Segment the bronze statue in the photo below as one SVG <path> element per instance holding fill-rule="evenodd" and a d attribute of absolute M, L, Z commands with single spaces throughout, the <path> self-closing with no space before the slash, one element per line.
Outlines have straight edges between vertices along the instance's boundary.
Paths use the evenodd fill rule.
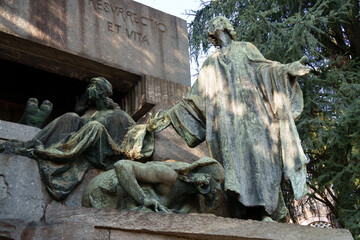
<path fill-rule="evenodd" d="M 305 57 L 298 61 L 288 64 L 282 64 L 266 59 L 252 43 L 235 41 L 235 32 L 229 20 L 224 17 L 216 17 L 210 23 L 208 30 L 208 36 L 212 43 L 218 48 L 204 63 L 200 71 L 198 78 L 182 102 L 170 109 L 158 119 L 156 128 L 160 130 L 171 124 L 191 148 L 206 140 L 210 156 L 220 162 L 225 170 L 224 190 L 232 203 L 235 217 L 263 220 L 280 219 L 286 214 L 280 187 L 282 175 L 291 182 L 295 198 L 299 199 L 306 194 L 306 165 L 307 159 L 303 151 L 294 121 L 300 114 L 303 108 L 303 95 L 296 78 L 309 73 L 309 68 L 303 65 Z"/>
<path fill-rule="evenodd" d="M 104 77 L 98 77 L 92 79 L 86 91 L 87 101 L 86 111 L 81 117 L 75 113 L 67 113 L 57 118 L 46 126 L 29 142 L 8 141 L 0 145 L 0 152 L 19 154 L 35 158 L 38 162 L 40 172 L 44 183 L 48 191 L 53 198 L 57 200 L 63 200 L 75 187 L 82 179 L 87 171 L 92 168 L 96 168 L 105 170 L 113 168 L 113 164 L 118 160 L 123 158 L 132 159 L 140 159 L 150 157 L 153 151 L 154 145 L 153 134 L 151 129 L 147 129 L 146 125 L 136 125 L 132 118 L 117 105 L 110 97 L 112 94 L 112 86 Z"/>
<path fill-rule="evenodd" d="M 224 171 L 222 167 L 216 160 L 209 158 L 202 158 L 191 164 L 183 162 L 170 161 L 162 162 L 153 161 L 144 163 L 126 160 L 120 160 L 114 164 L 114 169 L 102 173 L 90 181 L 84 193 L 82 201 L 82 206 L 87 207 L 113 209 L 125 210 L 123 209 L 175 213 L 187 213 L 191 212 L 212 213 L 219 215 L 226 215 L 226 204 L 221 185 L 224 179 Z"/>
<path fill-rule="evenodd" d="M 109 98 L 112 93 L 112 85 L 104 78 L 99 77 L 91 80 L 85 99 L 81 99 L 77 108 L 78 112 L 86 112 L 81 117 L 75 113 L 68 113 L 56 119 L 45 127 L 32 141 L 24 143 L 10 142 L 0 145 L 0 151 L 33 156 L 37 159 L 42 178 L 50 194 L 57 200 L 63 200 L 82 179 L 85 173 L 92 167 L 110 171 L 101 174 L 90 183 L 83 198 L 83 205 L 89 207 L 125 209 L 137 209 L 170 212 L 191 212 L 195 205 L 199 206 L 198 212 L 210 212 L 226 217 L 228 207 L 232 208 L 232 217 L 247 218 L 261 220 L 279 220 L 287 213 L 281 191 L 280 184 L 283 176 L 290 181 L 296 199 L 303 197 L 307 193 L 306 180 L 306 157 L 301 146 L 294 120 L 299 116 L 303 108 L 303 99 L 302 92 L 296 78 L 309 73 L 309 68 L 303 65 L 307 58 L 288 64 L 283 64 L 265 59 L 252 43 L 235 41 L 235 32 L 229 20 L 223 17 L 216 17 L 210 23 L 208 30 L 209 39 L 219 49 L 204 61 L 197 80 L 183 100 L 160 116 L 151 119 L 149 124 L 138 125 Z M 143 159 L 152 155 L 154 148 L 153 132 L 162 130 L 171 124 L 191 148 L 206 140 L 211 158 L 200 159 L 192 164 L 173 162 L 154 162 L 142 163 L 119 159 Z"/>

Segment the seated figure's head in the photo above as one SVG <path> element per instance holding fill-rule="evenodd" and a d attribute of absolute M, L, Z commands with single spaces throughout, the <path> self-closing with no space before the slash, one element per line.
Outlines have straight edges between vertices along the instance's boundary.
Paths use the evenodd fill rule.
<path fill-rule="evenodd" d="M 105 103 L 108 109 L 112 109 L 119 108 L 118 104 L 117 104 L 110 98 L 109 98 L 113 93 L 113 89 L 111 84 L 108 80 L 103 77 L 94 77 L 96 78 L 92 78 L 90 83 L 88 86 L 86 91 L 87 97 L 90 101 L 94 102 L 98 100 L 103 100 Z"/>
<path fill-rule="evenodd" d="M 95 77 L 97 78 L 92 78 L 90 83 L 87 88 L 87 94 L 89 99 L 91 100 L 95 100 L 101 98 L 105 98 L 111 96 L 113 92 L 112 91 L 112 86 L 110 82 L 106 79 L 103 77 Z"/>
<path fill-rule="evenodd" d="M 236 38 L 236 33 L 230 21 L 230 20 L 225 17 L 221 16 L 217 16 L 210 21 L 209 26 L 207 30 L 207 34 L 209 39 L 214 46 L 218 46 L 218 44 L 216 40 L 216 31 L 223 31 L 227 32 L 232 40 L 235 40 Z"/>

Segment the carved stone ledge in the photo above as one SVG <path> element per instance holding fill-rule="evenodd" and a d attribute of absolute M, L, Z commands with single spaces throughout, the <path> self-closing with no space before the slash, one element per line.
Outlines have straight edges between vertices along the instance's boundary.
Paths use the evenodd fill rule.
<path fill-rule="evenodd" d="M 349 239 L 353 239 L 349 231 L 342 229 L 324 229 L 290 224 L 272 223 L 248 220 L 243 220 L 218 217 L 213 215 L 197 214 L 182 215 L 178 214 L 145 213 L 132 211 L 124 211 L 81 208 L 72 208 L 64 206 L 58 203 L 52 204 L 47 207 L 45 215 L 45 222 L 39 225 L 25 228 L 21 234 L 28 237 L 27 239 L 104 239 L 149 239 L 153 240 L 164 239 L 178 240 L 183 239 L 216 240 L 239 239 L 245 240 L 256 239 L 315 239 L 335 239 L 344 240 Z"/>
<path fill-rule="evenodd" d="M 31 140 L 41 129 L 38 128 L 25 125 L 6 121 L 0 120 L 0 139 L 4 140 L 8 140 L 10 139 L 14 140 L 27 141 Z"/>

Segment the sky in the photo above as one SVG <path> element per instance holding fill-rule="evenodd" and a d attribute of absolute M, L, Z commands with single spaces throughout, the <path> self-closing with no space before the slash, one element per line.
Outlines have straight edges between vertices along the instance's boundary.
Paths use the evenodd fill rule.
<path fill-rule="evenodd" d="M 175 16 L 181 18 L 185 20 L 189 23 L 192 21 L 193 17 L 186 15 L 185 13 L 190 11 L 191 10 L 198 10 L 201 6 L 201 1 L 199 0 L 133 0 L 135 1 L 151 7 L 164 12 Z M 190 65 L 191 83 L 195 83 L 194 82 L 196 78 L 196 74 L 198 70 L 196 64 L 192 61 Z M 201 67 L 201 65 L 204 58 L 200 57 L 199 63 Z"/>
<path fill-rule="evenodd" d="M 185 20 L 189 23 L 192 19 L 192 18 L 187 16 L 185 13 L 190 10 L 196 10 L 200 8 L 201 2 L 200 0 L 133 0 L 135 1 L 151 7 L 172 15 L 176 16 Z"/>

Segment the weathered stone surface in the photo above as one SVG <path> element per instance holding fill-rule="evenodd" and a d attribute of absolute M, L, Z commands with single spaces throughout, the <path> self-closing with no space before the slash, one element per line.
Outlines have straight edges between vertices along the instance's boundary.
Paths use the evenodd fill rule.
<path fill-rule="evenodd" d="M 190 88 L 188 86 L 180 84 L 147 75 L 145 75 L 127 94 L 122 100 L 120 104 L 122 109 L 131 115 L 135 121 L 139 120 L 139 119 L 156 105 L 158 110 L 159 109 L 165 110 L 179 102 L 186 94 Z"/>
<path fill-rule="evenodd" d="M 272 223 L 249 220 L 245 220 L 217 217 L 213 215 L 189 214 L 190 215 L 151 213 L 146 213 L 130 211 L 125 211 L 79 208 L 71 208 L 58 204 L 52 204 L 47 207 L 45 218 L 45 224 L 29 228 L 24 231 L 23 235 L 27 234 L 28 239 L 125 239 L 212 239 L 220 240 L 233 239 L 308 239 L 325 239 L 342 240 L 353 239 L 349 231 L 342 229 L 324 229 L 290 224 Z"/>
<path fill-rule="evenodd" d="M 20 219 L 0 219 L 0 239 L 22 239 L 21 236 L 23 232 L 26 227 L 26 224 Z"/>
<path fill-rule="evenodd" d="M 44 185 L 41 180 L 38 168 L 37 162 L 32 159 L 16 155 L 0 154 L 0 222 L 6 219 L 12 222 L 20 220 L 24 222 L 24 224 L 32 222 L 38 222 L 43 218 L 46 205 L 54 201 L 47 192 Z M 77 186 L 73 192 L 66 198 L 62 204 L 74 207 L 80 207 L 82 199 L 83 192 L 91 179 L 101 173 L 101 170 L 93 169 L 86 174 L 81 184 Z"/>
<path fill-rule="evenodd" d="M 0 154 L 0 219 L 21 219 L 26 223 L 39 221 L 43 216 L 46 205 L 51 201 L 41 180 L 36 161 L 23 157 L 14 155 Z"/>
<path fill-rule="evenodd" d="M 21 222 L 26 223 L 39 221 L 43 216 L 46 205 L 51 201 L 41 181 L 36 161 L 32 159 L 14 155 L 0 154 L 0 222 L 1 220 L 0 228 L 3 233 L 18 231 L 19 226 L 15 224 Z M 10 139 L 24 141 L 31 140 L 41 129 L 29 126 L 0 120 L 0 143 Z M 9 219 L 5 222 L 2 222 L 6 219 Z"/>
<path fill-rule="evenodd" d="M 6 0 L 0 2 L 0 40 L 1 46 L 0 56 L 5 59 L 25 63 L 49 71 L 80 79 L 84 77 L 98 75 L 106 77 L 113 83 L 114 87 L 120 90 L 127 90 L 139 80 L 136 76 L 145 74 L 190 86 L 190 75 L 188 45 L 186 21 L 130 0 L 81 0 L 73 1 L 21 0 L 17 1 Z M 116 85 L 113 80 L 120 83 Z"/>
<path fill-rule="evenodd" d="M 0 120 L 0 139 L 6 140 L 13 139 L 13 140 L 28 141 L 32 139 L 41 129 L 38 128 L 25 125 L 6 121 Z"/>
<path fill-rule="evenodd" d="M 173 127 L 171 125 L 160 133 L 156 133 L 155 138 L 155 150 L 152 159 L 155 161 L 162 161 L 170 159 L 181 161 L 189 162 L 190 163 L 195 161 L 200 158 L 204 157 L 209 156 L 207 148 L 205 142 L 194 148 L 188 147 L 184 140 L 178 135 Z"/>

